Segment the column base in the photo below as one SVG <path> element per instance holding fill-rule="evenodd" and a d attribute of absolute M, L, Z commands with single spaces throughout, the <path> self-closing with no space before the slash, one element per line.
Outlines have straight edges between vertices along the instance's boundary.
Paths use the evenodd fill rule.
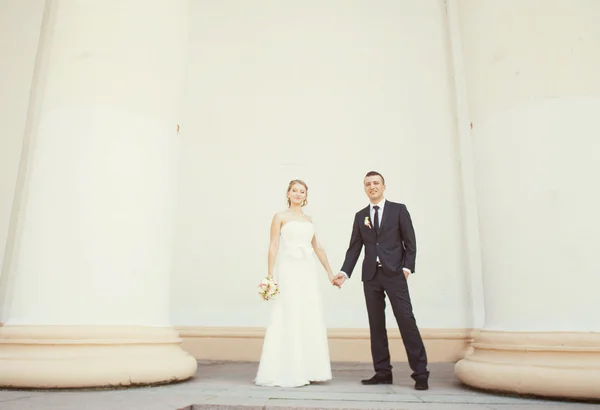
<path fill-rule="evenodd" d="M 474 341 L 465 358 L 456 363 L 455 374 L 463 383 L 480 389 L 553 398 L 564 398 L 582 400 L 596 400 L 600 398 L 600 333 L 544 332 L 507 332 L 482 330 L 474 335 Z"/>
<path fill-rule="evenodd" d="M 181 339 L 173 328 L 122 326 L 26 326 L 5 325 L 0 328 L 0 386 L 6 388 L 82 388 L 99 387 L 112 388 L 153 384 L 162 384 L 186 380 L 194 375 L 197 369 L 197 361 L 180 347 Z"/>

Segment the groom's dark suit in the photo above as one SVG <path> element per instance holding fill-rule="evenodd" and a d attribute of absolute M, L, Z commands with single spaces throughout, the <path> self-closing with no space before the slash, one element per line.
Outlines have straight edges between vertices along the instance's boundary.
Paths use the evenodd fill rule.
<path fill-rule="evenodd" d="M 341 271 L 350 277 L 364 245 L 365 253 L 362 268 L 362 278 L 369 320 L 372 357 L 376 373 L 391 373 L 391 367 L 385 317 L 385 293 L 388 297 L 398 325 L 406 351 L 410 367 L 413 371 L 412 377 L 416 380 L 427 380 L 428 376 L 426 352 L 413 313 L 407 282 L 402 268 L 415 272 L 416 246 L 415 234 L 410 215 L 405 205 L 385 200 L 378 211 L 380 224 L 378 230 L 375 225 L 373 205 L 368 206 L 357 213 L 355 217 L 349 246 Z M 364 223 L 368 216 L 371 227 Z"/>

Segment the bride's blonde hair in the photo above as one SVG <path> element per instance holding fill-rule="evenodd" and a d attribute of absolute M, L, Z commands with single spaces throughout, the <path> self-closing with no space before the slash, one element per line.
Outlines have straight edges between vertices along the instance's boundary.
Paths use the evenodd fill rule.
<path fill-rule="evenodd" d="M 304 187 L 306 191 L 306 195 L 308 196 L 308 189 L 307 185 L 304 181 L 297 179 L 290 181 L 286 194 L 289 193 L 292 188 L 295 184 L 299 184 L 303 186 Z M 307 204 L 307 200 L 306 198 L 303 202 L 302 206 L 306 206 Z M 292 205 L 291 204 L 291 203 L 288 197 L 287 199 L 286 197 L 288 206 Z"/>

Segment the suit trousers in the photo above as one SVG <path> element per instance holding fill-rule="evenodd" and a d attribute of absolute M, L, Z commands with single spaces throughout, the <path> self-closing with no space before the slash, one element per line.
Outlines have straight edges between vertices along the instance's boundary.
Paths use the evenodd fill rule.
<path fill-rule="evenodd" d="M 385 299 L 387 294 L 402 337 L 410 367 L 413 372 L 411 376 L 414 380 L 427 380 L 429 376 L 427 369 L 427 357 L 425 348 L 413 313 L 407 281 L 403 273 L 399 275 L 387 275 L 381 267 L 377 267 L 375 275 L 372 279 L 363 282 L 366 303 L 368 314 L 370 330 L 371 351 L 375 371 L 379 373 L 391 373 L 391 364 L 386 325 L 385 309 L 386 305 Z"/>

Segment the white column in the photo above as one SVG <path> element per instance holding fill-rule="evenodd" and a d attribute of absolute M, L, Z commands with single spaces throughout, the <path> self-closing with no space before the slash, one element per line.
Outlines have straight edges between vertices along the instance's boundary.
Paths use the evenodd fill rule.
<path fill-rule="evenodd" d="M 474 157 L 481 242 L 486 323 L 474 340 L 472 353 L 456 365 L 456 374 L 463 382 L 481 388 L 540 395 L 579 398 L 600 398 L 600 330 L 598 292 L 600 285 L 596 255 L 600 246 L 600 194 L 597 188 L 600 171 L 600 25 L 600 3 L 590 0 L 549 1 L 545 0 L 496 1 L 492 0 L 449 1 L 449 15 L 457 17 L 454 23 L 459 23 L 465 64 Z"/>
<path fill-rule="evenodd" d="M 136 0 L 108 2 L 89 0 L 47 1 L 30 111 L 31 133 L 28 137 L 27 173 L 22 191 L 16 242 L 10 273 L 13 279 L 8 319 L 0 333 L 0 385 L 27 387 L 76 387 L 163 382 L 186 379 L 195 373 L 197 362 L 180 348 L 178 335 L 169 325 L 169 275 L 171 271 L 177 175 L 179 101 L 184 77 L 187 30 L 187 1 Z"/>

